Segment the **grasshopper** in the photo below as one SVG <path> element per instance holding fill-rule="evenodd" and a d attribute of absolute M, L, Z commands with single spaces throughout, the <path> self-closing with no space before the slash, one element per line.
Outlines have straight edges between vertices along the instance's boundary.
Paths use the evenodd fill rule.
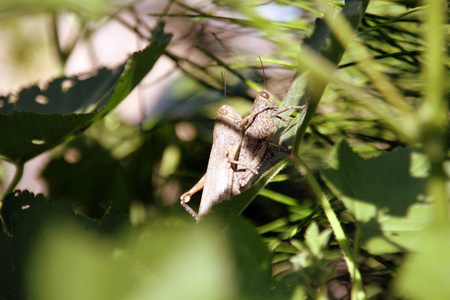
<path fill-rule="evenodd" d="M 216 119 L 213 136 L 213 145 L 211 151 L 206 174 L 188 191 L 180 197 L 182 206 L 198 221 L 205 215 L 211 211 L 213 206 L 238 194 L 249 188 L 251 180 L 270 152 L 269 146 L 276 129 L 274 117 L 282 118 L 278 115 L 290 109 L 302 109 L 306 106 L 291 106 L 280 108 L 275 97 L 266 88 L 259 92 L 254 102 L 250 115 L 243 119 L 237 111 L 226 104 L 219 109 Z M 193 194 L 204 188 L 198 214 L 193 211 L 187 204 Z M 264 77 L 264 84 L 266 87 L 264 68 L 262 68 Z M 242 131 L 245 125 L 245 132 L 242 138 Z M 224 90 L 226 95 L 224 78 Z"/>
<path fill-rule="evenodd" d="M 211 150 L 206 173 L 192 188 L 180 197 L 182 206 L 198 221 L 201 217 L 210 212 L 213 206 L 224 200 L 231 198 L 233 176 L 234 170 L 231 162 L 235 160 L 242 138 L 242 117 L 235 109 L 227 105 L 226 100 L 226 86 L 223 73 L 225 104 L 219 108 L 215 122 L 213 134 L 213 144 Z M 191 196 L 203 188 L 203 191 L 198 214 L 186 204 L 190 200 Z"/>
<path fill-rule="evenodd" d="M 280 108 L 275 97 L 267 90 L 266 86 L 264 68 L 260 57 L 264 80 L 264 90 L 258 93 L 249 116 L 243 119 L 241 126 L 246 124 L 244 135 L 239 150 L 236 161 L 232 161 L 236 166 L 233 180 L 232 195 L 237 195 L 249 188 L 251 184 L 252 179 L 270 152 L 269 146 L 272 138 L 276 130 L 275 117 L 278 117 L 287 122 L 287 120 L 278 116 L 284 112 L 293 109 L 304 109 L 307 105 L 299 106 L 291 106 Z"/>

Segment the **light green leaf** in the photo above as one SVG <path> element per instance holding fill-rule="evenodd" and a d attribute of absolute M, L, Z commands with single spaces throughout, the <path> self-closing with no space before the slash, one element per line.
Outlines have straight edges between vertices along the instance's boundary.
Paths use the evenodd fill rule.
<path fill-rule="evenodd" d="M 1 217 L 6 227 L 0 234 L 0 299 L 26 299 L 25 293 L 30 290 L 29 282 L 25 277 L 26 263 L 28 263 L 31 253 L 41 250 L 43 246 L 42 237 L 39 232 L 42 228 L 43 223 L 48 222 L 54 222 L 54 224 L 62 224 L 66 222 L 76 222 L 83 227 L 84 232 L 95 231 L 109 232 L 128 223 L 126 218 L 115 211 L 111 211 L 101 222 L 90 220 L 81 215 L 77 215 L 73 212 L 72 207 L 65 202 L 53 202 L 49 201 L 42 195 L 35 195 L 26 191 L 21 192 L 16 191 L 5 196 L 4 204 L 1 211 Z M 53 229 L 60 234 L 66 234 L 66 232 L 58 225 Z"/>
<path fill-rule="evenodd" d="M 408 255 L 399 270 L 396 285 L 396 289 L 401 296 L 412 300 L 417 299 L 447 300 L 450 296 L 449 274 L 448 274 L 450 263 L 450 224 L 436 224 L 425 230 L 418 236 L 418 240 L 414 252 Z"/>
<path fill-rule="evenodd" d="M 319 233 L 319 228 L 316 222 L 312 222 L 308 227 L 305 233 L 305 242 L 309 249 L 312 255 L 318 258 L 323 258 L 324 254 L 324 250 L 328 243 L 329 238 L 332 232 L 332 229 L 327 229 Z"/>
<path fill-rule="evenodd" d="M 26 11 L 26 12 L 35 11 L 35 12 L 48 11 L 63 9 L 68 9 L 90 17 L 102 17 L 107 11 L 107 6 L 113 1 L 109 0 L 42 0 L 38 1 L 28 0 L 2 0 L 0 3 L 0 13 L 9 13 L 14 12 L 16 13 Z"/>
<path fill-rule="evenodd" d="M 371 252 L 379 254 L 399 251 L 404 248 L 411 249 L 417 245 L 411 237 L 424 228 L 430 221 L 432 217 L 431 204 L 424 201 L 424 193 L 425 179 L 411 176 L 411 169 L 418 169 L 413 164 L 413 151 L 408 148 L 403 148 L 369 160 L 365 160 L 352 151 L 346 143 L 342 142 L 336 145 L 333 168 L 322 172 L 324 180 L 330 188 L 341 200 L 360 226 L 363 245 Z"/>
<path fill-rule="evenodd" d="M 235 299 L 236 288 L 232 274 L 233 268 L 227 248 L 222 237 L 215 234 L 217 228 L 213 226 L 199 226 L 184 229 L 164 227 L 146 226 L 112 238 L 108 238 L 93 234 L 86 234 L 83 228 L 70 223 L 61 225 L 61 230 L 50 226 L 42 233 L 43 245 L 33 257 L 29 274 L 32 290 L 36 299 L 83 299 L 87 300 L 118 299 L 215 299 L 220 300 Z"/>

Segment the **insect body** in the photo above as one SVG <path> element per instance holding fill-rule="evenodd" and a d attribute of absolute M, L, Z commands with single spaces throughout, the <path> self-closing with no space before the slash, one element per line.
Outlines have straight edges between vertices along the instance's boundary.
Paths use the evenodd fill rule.
<path fill-rule="evenodd" d="M 225 104 L 218 111 L 215 123 L 213 135 L 213 143 L 209 159 L 206 173 L 194 187 L 180 197 L 181 203 L 190 214 L 198 221 L 201 217 L 210 212 L 213 206 L 223 200 L 231 198 L 233 175 L 234 172 L 231 161 L 235 160 L 242 137 L 242 129 L 240 123 L 243 121 L 241 115 L 233 108 Z M 203 188 L 203 190 L 198 215 L 186 204 L 194 193 Z"/>
<path fill-rule="evenodd" d="M 242 121 L 247 123 L 246 129 L 239 149 L 239 155 L 237 156 L 236 167 L 234 174 L 232 194 L 236 195 L 249 188 L 252 178 L 264 161 L 269 152 L 269 145 L 276 129 L 274 117 L 278 114 L 279 107 L 276 99 L 268 90 L 264 89 L 263 91 L 259 92 L 253 104 L 251 114 Z"/>
<path fill-rule="evenodd" d="M 270 142 L 276 131 L 275 117 L 279 117 L 282 112 L 293 109 L 303 109 L 305 106 L 292 106 L 280 108 L 275 97 L 266 88 L 259 92 L 254 102 L 250 115 L 243 119 L 239 113 L 231 107 L 225 104 L 218 111 L 214 128 L 214 138 L 206 173 L 194 187 L 180 197 L 182 206 L 198 221 L 201 217 L 210 212 L 214 205 L 241 193 L 250 187 L 254 176 L 270 152 Z M 191 196 L 203 188 L 203 192 L 198 214 L 193 211 L 186 203 L 190 200 Z M 242 137 L 242 131 L 245 125 L 245 131 Z"/>
<path fill-rule="evenodd" d="M 280 108 L 275 97 L 265 88 L 265 89 L 258 93 L 252 107 L 251 114 L 242 121 L 242 126 L 246 123 L 245 132 L 239 150 L 239 154 L 234 162 L 236 165 L 233 182 L 232 195 L 236 195 L 241 193 L 250 187 L 252 179 L 270 152 L 269 144 L 276 131 L 275 116 L 287 121 L 279 116 L 283 112 L 294 109 L 302 109 L 306 106 L 289 106 Z M 264 77 L 265 78 L 264 70 L 261 59 L 260 59 Z"/>

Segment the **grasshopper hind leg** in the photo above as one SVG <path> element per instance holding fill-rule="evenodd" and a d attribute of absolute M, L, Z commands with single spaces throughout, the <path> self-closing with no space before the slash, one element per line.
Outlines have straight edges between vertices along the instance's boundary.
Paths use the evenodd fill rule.
<path fill-rule="evenodd" d="M 197 213 L 187 204 L 186 204 L 184 200 L 181 200 L 180 203 L 191 216 L 195 218 L 197 222 L 199 221 L 199 217 Z"/>

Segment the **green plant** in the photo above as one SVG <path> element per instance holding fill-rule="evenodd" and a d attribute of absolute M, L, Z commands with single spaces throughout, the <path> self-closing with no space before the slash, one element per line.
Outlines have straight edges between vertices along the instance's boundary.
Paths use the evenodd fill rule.
<path fill-rule="evenodd" d="M 108 16 L 134 32 L 140 38 L 147 38 L 146 32 L 151 31 L 150 45 L 113 71 L 102 69 L 88 80 L 65 76 L 52 81 L 45 91 L 36 86 L 0 98 L 0 155 L 17 166 L 16 177 L 3 194 L 1 213 L 4 231 L 0 239 L 0 298 L 77 299 L 321 299 L 334 298 L 373 299 L 447 299 L 449 294 L 443 281 L 449 258 L 444 249 L 448 243 L 447 174 L 447 77 L 449 65 L 446 49 L 448 25 L 443 4 L 433 0 L 426 4 L 353 1 L 332 4 L 282 0 L 263 4 L 258 1 L 225 1 L 194 7 L 179 1 L 169 1 L 156 12 L 144 13 L 127 4 Z M 291 116 L 290 123 L 279 122 L 275 141 L 291 151 L 278 151 L 262 166 L 259 179 L 247 191 L 214 207 L 213 213 L 197 226 L 175 201 L 204 172 L 209 146 L 215 103 L 222 101 L 220 71 L 226 69 L 228 102 L 244 113 L 249 111 L 253 90 L 259 90 L 258 53 L 265 63 L 269 90 L 284 96 L 280 106 L 308 104 L 308 110 Z M 113 111 L 153 68 L 162 55 L 168 57 L 184 75 L 165 89 L 164 100 L 136 126 L 122 124 Z M 49 197 L 14 190 L 27 160 L 51 149 L 53 157 L 42 174 L 49 184 Z M 301 16 L 283 22 L 261 14 L 268 5 L 275 9 L 299 9 Z M 89 39 L 93 21 L 78 13 L 82 26 L 74 43 Z M 44 3 L 41 9 L 53 9 L 53 21 L 62 8 L 80 12 L 68 2 L 56 7 Z M 58 48 L 59 60 L 64 64 L 72 51 Z M 252 40 L 251 49 L 239 48 L 239 39 Z M 155 28 L 147 28 L 146 19 L 159 21 Z M 132 24 L 121 12 L 131 13 L 136 23 Z M 102 11 L 112 9 L 102 2 Z M 188 50 L 180 54 L 178 44 Z M 194 131 L 194 138 L 183 137 Z"/>

